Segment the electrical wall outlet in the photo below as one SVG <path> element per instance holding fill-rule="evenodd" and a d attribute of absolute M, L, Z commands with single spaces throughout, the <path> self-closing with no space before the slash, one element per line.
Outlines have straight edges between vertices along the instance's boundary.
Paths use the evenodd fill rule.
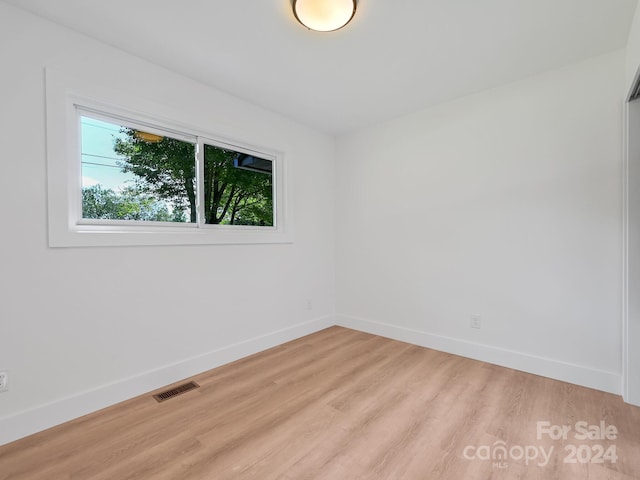
<path fill-rule="evenodd" d="M 0 392 L 8 391 L 9 385 L 9 376 L 7 371 L 0 371 Z"/>
<path fill-rule="evenodd" d="M 313 303 L 312 299 L 307 299 L 306 302 L 306 309 L 310 311 L 313 309 Z"/>
<path fill-rule="evenodd" d="M 482 323 L 480 315 L 471 315 L 470 322 L 470 327 L 473 328 L 480 329 L 482 325 Z"/>

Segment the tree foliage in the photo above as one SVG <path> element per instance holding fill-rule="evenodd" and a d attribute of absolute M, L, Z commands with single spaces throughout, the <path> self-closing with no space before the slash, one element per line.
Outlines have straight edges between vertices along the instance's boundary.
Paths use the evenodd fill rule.
<path fill-rule="evenodd" d="M 204 160 L 204 206 L 206 223 L 215 224 L 220 223 L 254 225 L 273 225 L 272 176 L 268 174 L 240 169 L 234 166 L 234 161 L 239 154 L 237 152 L 216 147 L 209 145 L 205 145 Z"/>
<path fill-rule="evenodd" d="M 189 221 L 196 222 L 197 216 L 195 145 L 168 137 L 162 137 L 157 141 L 144 140 L 135 130 L 126 128 L 122 130 L 126 135 L 126 139 L 115 139 L 114 151 L 127 159 L 121 163 L 122 171 L 134 173 L 136 180 L 136 188 L 140 191 L 168 202 L 172 205 L 174 211 L 186 212 Z M 234 166 L 234 162 L 241 153 L 209 145 L 205 145 L 204 158 L 204 177 L 203 207 L 206 223 L 213 224 L 258 225 L 273 225 L 273 183 L 271 174 L 245 170 Z"/>
<path fill-rule="evenodd" d="M 106 189 L 98 185 L 83 188 L 82 194 L 83 218 L 122 220 L 158 221 L 167 222 L 183 222 L 187 220 L 183 211 L 175 209 L 171 213 L 165 202 L 160 201 L 152 196 L 139 191 L 134 187 L 127 187 L 121 192 L 116 192 L 111 189 Z"/>
<path fill-rule="evenodd" d="M 150 142 L 136 136 L 136 131 L 132 129 L 123 129 L 127 136 L 127 140 L 115 139 L 114 151 L 127 159 L 120 164 L 123 171 L 133 173 L 136 177 L 136 187 L 141 191 L 150 193 L 172 204 L 174 208 L 188 212 L 189 220 L 195 223 L 197 213 L 196 209 L 195 170 L 195 146 L 190 143 L 165 137 L 159 142 Z"/>

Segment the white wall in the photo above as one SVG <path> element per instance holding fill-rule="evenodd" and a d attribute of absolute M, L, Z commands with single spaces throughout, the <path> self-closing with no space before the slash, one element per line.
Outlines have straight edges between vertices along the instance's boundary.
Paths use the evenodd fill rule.
<path fill-rule="evenodd" d="M 612 392 L 621 392 L 621 193 L 622 88 L 625 73 L 623 52 L 618 52 L 432 108 L 342 137 L 337 143 L 337 311 L 340 324 Z M 482 316 L 481 330 L 469 328 L 472 313 Z"/>
<path fill-rule="evenodd" d="M 640 340 L 640 294 L 640 257 L 640 213 L 637 208 L 640 197 L 640 99 L 626 105 L 628 120 L 626 136 L 628 143 L 627 156 L 625 164 L 626 205 L 625 218 L 626 262 L 625 315 L 623 327 L 626 334 L 623 359 L 625 383 L 624 394 L 625 400 L 636 405 L 640 405 Z M 626 50 L 626 80 L 623 94 L 627 99 L 640 67 L 640 8 L 636 8 Z"/>
<path fill-rule="evenodd" d="M 626 401 L 640 406 L 640 349 L 636 346 L 640 345 L 640 283 L 640 213 L 639 209 L 640 201 L 640 100 L 636 100 L 628 104 L 629 120 L 629 136 L 627 178 L 628 191 L 627 218 L 627 292 L 626 316 L 624 326 L 626 330 L 626 346 L 624 360 L 625 389 L 623 393 Z"/>
<path fill-rule="evenodd" d="M 10 371 L 10 392 L 0 393 L 0 444 L 247 354 L 333 324 L 334 300 L 334 141 L 327 136 L 43 20 L 0 2 L 0 136 L 2 171 L 0 178 L 0 219 L 0 368 Z M 295 243 L 286 245 L 48 249 L 47 230 L 44 68 L 49 66 L 88 75 L 113 88 L 134 92 L 185 118 L 175 119 L 256 144 L 285 149 L 292 176 Z M 307 299 L 313 300 L 313 310 L 307 310 Z"/>
<path fill-rule="evenodd" d="M 636 74 L 640 65 L 640 8 L 636 8 L 629 34 L 628 41 L 626 48 L 626 69 L 624 94 L 626 95 L 629 91 L 633 83 Z"/>

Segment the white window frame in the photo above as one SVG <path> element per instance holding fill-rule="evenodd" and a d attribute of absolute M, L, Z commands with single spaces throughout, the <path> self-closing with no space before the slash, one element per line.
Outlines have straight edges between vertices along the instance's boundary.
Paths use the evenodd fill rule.
<path fill-rule="evenodd" d="M 50 247 L 233 244 L 292 243 L 292 224 L 288 206 L 287 169 L 284 150 L 253 145 L 244 140 L 226 138 L 196 127 L 169 120 L 157 113 L 162 107 L 126 94 L 90 84 L 84 81 L 68 77 L 56 70 L 46 69 L 47 128 L 47 161 L 49 240 Z M 137 126 L 152 133 L 170 133 L 172 137 L 195 143 L 197 152 L 198 205 L 202 203 L 201 179 L 203 174 L 204 144 L 225 148 L 265 158 L 273 162 L 273 184 L 274 226 L 213 225 L 204 223 L 203 212 L 198 208 L 198 223 L 181 223 L 113 220 L 83 219 L 81 199 L 82 185 L 80 119 L 83 113 L 96 118 Z"/>

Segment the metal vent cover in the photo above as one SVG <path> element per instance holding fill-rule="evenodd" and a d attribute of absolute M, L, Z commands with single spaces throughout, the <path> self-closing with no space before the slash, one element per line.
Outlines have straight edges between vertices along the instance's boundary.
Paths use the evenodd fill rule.
<path fill-rule="evenodd" d="M 153 396 L 158 402 L 162 402 L 170 399 L 194 389 L 199 388 L 199 385 L 195 382 L 191 381 L 186 383 L 165 391 L 154 395 Z"/>

